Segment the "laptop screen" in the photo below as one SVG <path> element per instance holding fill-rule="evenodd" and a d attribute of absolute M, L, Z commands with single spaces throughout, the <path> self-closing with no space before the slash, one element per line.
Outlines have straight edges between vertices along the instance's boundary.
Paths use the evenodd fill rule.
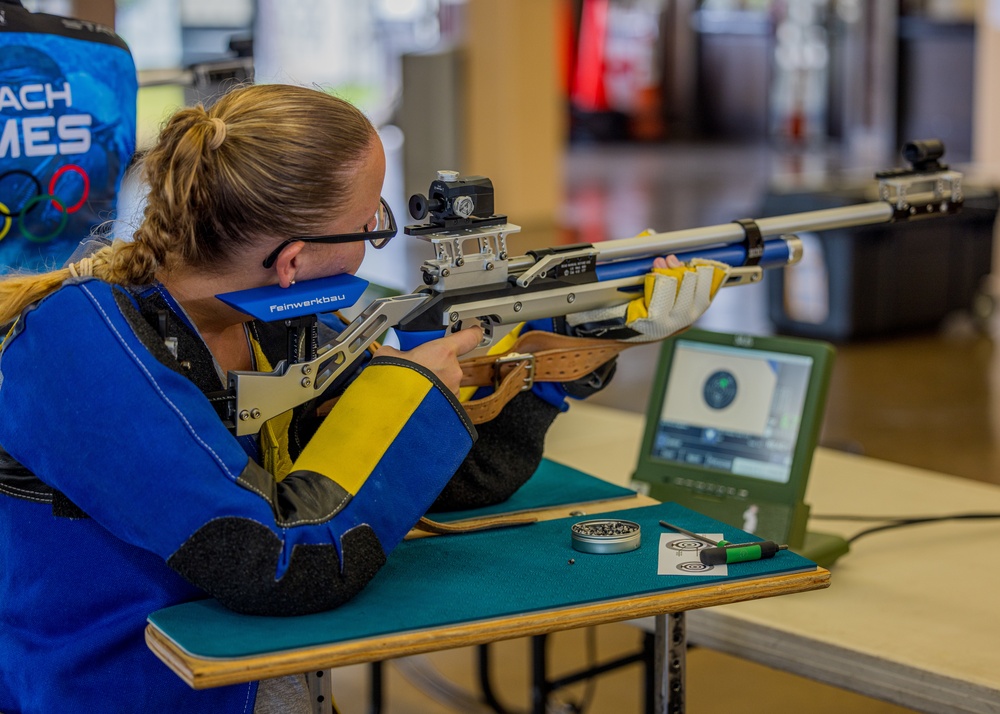
<path fill-rule="evenodd" d="M 777 483 L 788 483 L 814 359 L 809 356 L 698 342 L 678 338 L 652 445 L 652 456 L 664 460 Z"/>

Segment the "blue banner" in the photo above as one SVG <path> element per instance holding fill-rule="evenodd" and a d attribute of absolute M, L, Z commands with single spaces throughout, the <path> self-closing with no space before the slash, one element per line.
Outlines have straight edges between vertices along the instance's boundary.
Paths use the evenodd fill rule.
<path fill-rule="evenodd" d="M 113 218 L 123 175 L 135 151 L 137 78 L 132 56 L 124 42 L 107 27 L 51 15 L 31 13 L 15 5 L 0 5 L 0 274 L 15 270 L 41 270 L 59 267 L 94 227 Z"/>

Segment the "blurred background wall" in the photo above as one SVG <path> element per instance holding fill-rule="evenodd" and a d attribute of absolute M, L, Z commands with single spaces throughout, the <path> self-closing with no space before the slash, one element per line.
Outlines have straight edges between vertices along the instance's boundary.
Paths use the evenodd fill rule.
<path fill-rule="evenodd" d="M 403 124 L 414 145 L 407 148 L 407 176 L 424 173 L 444 155 L 460 170 L 492 175 L 506 190 L 505 203 L 527 224 L 556 223 L 562 154 L 568 142 L 771 141 L 787 145 L 836 147 L 855 165 L 879 165 L 893 159 L 902 139 L 933 135 L 945 140 L 951 161 L 975 161 L 985 172 L 1000 163 L 1000 140 L 996 135 L 1000 99 L 990 90 L 1000 69 L 1000 8 L 995 0 L 393 0 L 284 0 L 216 0 L 211 3 L 161 0 L 28 0 L 27 6 L 114 25 L 133 48 L 140 69 L 148 78 L 231 56 L 230 39 L 252 37 L 258 79 L 270 81 L 315 82 L 360 103 L 378 124 Z M 144 140 L 156 129 L 157 101 L 144 107 Z M 159 104 L 171 104 L 161 89 Z"/>

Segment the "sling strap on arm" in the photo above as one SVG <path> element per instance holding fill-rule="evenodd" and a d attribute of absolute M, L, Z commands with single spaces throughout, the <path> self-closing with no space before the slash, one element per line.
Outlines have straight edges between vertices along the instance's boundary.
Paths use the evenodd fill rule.
<path fill-rule="evenodd" d="M 520 392 L 529 390 L 535 382 L 570 382 L 587 375 L 616 356 L 621 351 L 636 344 L 604 339 L 575 337 L 542 331 L 532 331 L 521 335 L 507 352 L 497 355 L 484 355 L 462 361 L 463 375 L 462 386 L 495 387 L 490 395 L 463 404 L 473 423 L 480 424 L 493 419 L 510 399 Z"/>

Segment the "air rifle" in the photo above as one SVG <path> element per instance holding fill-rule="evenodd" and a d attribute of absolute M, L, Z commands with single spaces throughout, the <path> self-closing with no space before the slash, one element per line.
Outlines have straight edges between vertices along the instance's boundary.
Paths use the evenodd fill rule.
<path fill-rule="evenodd" d="M 402 350 L 466 326 L 479 323 L 484 329 L 484 346 L 492 343 L 495 327 L 623 304 L 641 294 L 643 282 L 656 257 L 674 254 L 682 261 L 700 257 L 733 265 L 724 287 L 759 282 L 763 269 L 794 264 L 801 258 L 802 245 L 796 234 L 954 214 L 962 207 L 961 174 L 938 162 L 945 149 L 939 140 L 906 143 L 902 154 L 911 166 L 876 173 L 880 195 L 876 202 L 641 236 L 598 244 L 576 244 L 531 251 L 522 256 L 509 256 L 507 238 L 521 229 L 494 211 L 493 183 L 486 177 L 461 177 L 455 172 L 440 172 L 425 196 L 418 194 L 410 198 L 409 209 L 414 219 L 429 221 L 404 228 L 406 234 L 431 244 L 435 256 L 420 265 L 424 285 L 411 294 L 375 299 L 331 342 L 317 347 L 311 337 L 317 313 L 348 308 L 359 299 L 368 282 L 350 275 L 301 282 L 286 289 L 271 286 L 217 296 L 229 304 L 263 321 L 284 320 L 289 330 L 287 357 L 271 373 L 238 371 L 228 373 L 228 420 L 238 435 L 256 433 L 265 421 L 322 394 L 389 328 L 394 328 Z"/>

